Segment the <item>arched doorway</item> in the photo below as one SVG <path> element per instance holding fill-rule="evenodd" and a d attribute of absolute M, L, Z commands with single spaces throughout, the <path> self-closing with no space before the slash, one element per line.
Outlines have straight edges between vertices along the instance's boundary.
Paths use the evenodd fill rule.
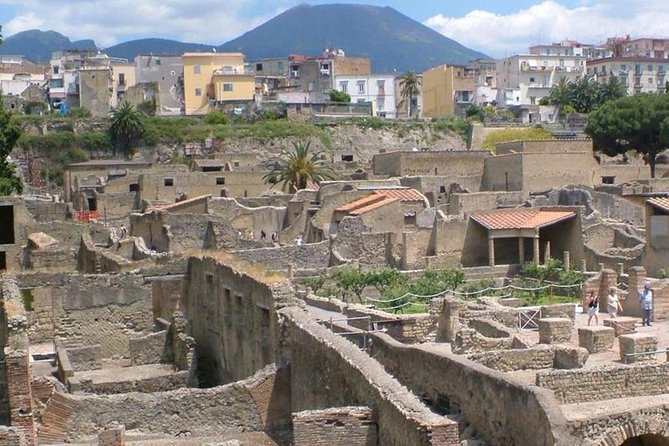
<path fill-rule="evenodd" d="M 669 446 L 669 438 L 667 438 L 657 434 L 645 434 L 629 438 L 622 443 L 621 446 Z"/>

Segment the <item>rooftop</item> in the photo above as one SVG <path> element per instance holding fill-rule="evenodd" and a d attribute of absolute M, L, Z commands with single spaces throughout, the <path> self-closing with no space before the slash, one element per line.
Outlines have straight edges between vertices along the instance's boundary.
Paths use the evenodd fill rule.
<path fill-rule="evenodd" d="M 669 212 L 669 197 L 654 197 L 656 198 L 651 198 L 646 201 L 646 203 L 657 209 L 661 210 L 665 212 Z"/>
<path fill-rule="evenodd" d="M 576 213 L 572 211 L 546 211 L 535 209 L 516 209 L 512 210 L 506 210 L 471 214 L 472 219 L 486 228 L 490 230 L 517 229 L 537 229 L 563 221 L 576 216 Z"/>

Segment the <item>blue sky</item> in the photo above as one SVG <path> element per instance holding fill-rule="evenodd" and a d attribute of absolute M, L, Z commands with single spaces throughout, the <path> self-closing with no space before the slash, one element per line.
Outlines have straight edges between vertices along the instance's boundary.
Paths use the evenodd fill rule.
<path fill-rule="evenodd" d="M 528 45 L 569 39 L 598 43 L 611 36 L 629 34 L 633 36 L 669 37 L 669 29 L 666 24 L 669 13 L 669 0 L 387 0 L 310 0 L 309 4 L 340 3 L 361 3 L 392 7 L 404 14 L 469 47 L 496 57 L 527 51 Z M 44 30 L 53 29 L 73 39 L 92 38 L 102 47 L 137 38 L 156 37 L 217 45 L 236 37 L 302 1 L 297 0 L 10 0 L 0 0 L 0 22 L 5 37 L 20 31 L 36 28 Z"/>

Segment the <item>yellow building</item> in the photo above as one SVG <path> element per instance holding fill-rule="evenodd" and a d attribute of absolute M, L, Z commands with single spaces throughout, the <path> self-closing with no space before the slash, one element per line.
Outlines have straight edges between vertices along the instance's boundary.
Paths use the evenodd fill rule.
<path fill-rule="evenodd" d="M 113 63 L 112 65 L 114 81 L 114 90 L 112 96 L 112 107 L 116 107 L 122 104 L 126 91 L 136 84 L 135 69 L 134 63 Z"/>
<path fill-rule="evenodd" d="M 244 55 L 240 53 L 187 53 L 182 56 L 184 71 L 184 90 L 185 114 L 203 114 L 208 112 L 212 101 L 236 101 L 253 100 L 254 88 L 254 78 L 252 74 L 246 74 L 244 67 Z"/>
<path fill-rule="evenodd" d="M 465 107 L 474 102 L 476 86 L 473 74 L 465 66 L 456 66 L 440 65 L 429 70 L 423 73 L 422 89 L 423 103 L 423 117 L 444 117 L 454 115 L 457 107 Z"/>

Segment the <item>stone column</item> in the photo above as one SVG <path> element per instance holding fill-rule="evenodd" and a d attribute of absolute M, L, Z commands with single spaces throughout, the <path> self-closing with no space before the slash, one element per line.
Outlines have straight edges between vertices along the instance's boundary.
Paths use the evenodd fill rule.
<path fill-rule="evenodd" d="M 494 242 L 494 238 L 493 238 L 489 236 L 488 243 L 488 250 L 489 266 L 494 267 L 495 265 L 495 253 Z"/>
<path fill-rule="evenodd" d="M 525 262 L 524 255 L 524 239 L 523 237 L 519 237 L 518 242 L 519 258 L 519 262 L 522 266 Z"/>
<path fill-rule="evenodd" d="M 587 272 L 587 263 L 585 259 L 581 259 L 581 272 Z"/>
<path fill-rule="evenodd" d="M 614 269 L 603 269 L 601 272 L 601 277 L 599 291 L 599 306 L 600 312 L 606 312 L 607 310 L 608 299 L 609 289 L 612 287 L 617 287 L 617 275 Z"/>
<path fill-rule="evenodd" d="M 550 261 L 551 257 L 550 249 L 551 249 L 550 241 L 547 241 L 545 245 L 544 265 Z"/>
<path fill-rule="evenodd" d="M 565 270 L 569 270 L 571 269 L 570 258 L 570 252 L 568 251 L 564 251 L 563 254 L 563 262 Z"/>
<path fill-rule="evenodd" d="M 540 241 L 538 236 L 537 236 L 533 238 L 533 261 L 536 265 L 540 263 Z"/>
<path fill-rule="evenodd" d="M 617 263 L 617 273 L 620 277 L 621 276 L 624 274 L 624 263 Z"/>

